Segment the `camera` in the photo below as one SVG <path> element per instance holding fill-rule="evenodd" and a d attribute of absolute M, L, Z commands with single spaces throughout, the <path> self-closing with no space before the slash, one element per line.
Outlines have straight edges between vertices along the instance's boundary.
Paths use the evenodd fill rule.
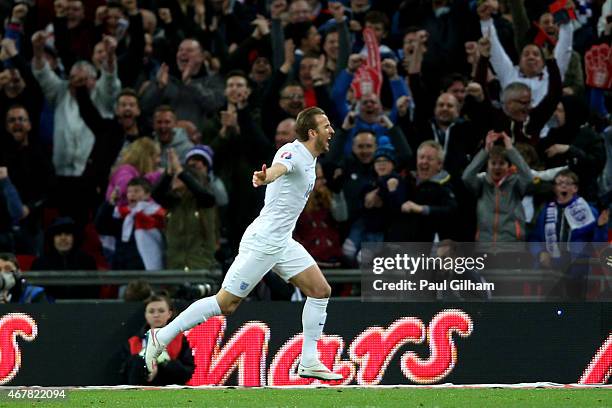
<path fill-rule="evenodd" d="M 558 0 L 549 5 L 549 11 L 553 16 L 555 23 L 559 25 L 569 22 L 571 20 L 575 20 L 576 18 L 575 12 L 573 8 L 567 8 L 567 0 Z"/>
<path fill-rule="evenodd" d="M 18 277 L 16 276 L 16 272 L 1 272 L 0 275 L 0 291 L 10 291 L 15 285 L 18 280 Z"/>
<path fill-rule="evenodd" d="M 174 295 L 175 298 L 186 300 L 196 300 L 211 295 L 213 291 L 213 289 L 211 285 L 207 283 L 203 284 L 192 284 L 186 283 L 178 288 L 178 289 Z"/>

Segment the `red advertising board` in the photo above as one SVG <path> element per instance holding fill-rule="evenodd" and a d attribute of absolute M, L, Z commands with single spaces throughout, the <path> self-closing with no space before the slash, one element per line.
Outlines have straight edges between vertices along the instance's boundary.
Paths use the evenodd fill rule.
<path fill-rule="evenodd" d="M 518 305 L 467 304 L 462 307 L 440 308 L 435 305 L 420 305 L 422 317 L 393 312 L 395 305 L 360 304 L 330 306 L 330 316 L 337 312 L 335 319 L 330 319 L 318 347 L 321 360 L 334 371 L 342 374 L 345 379 L 329 385 L 347 385 L 466 383 L 492 383 L 549 381 L 567 383 L 606 384 L 612 372 L 612 333 L 600 329 L 609 323 L 609 308 L 605 305 L 588 304 L 567 306 L 537 305 Z M 108 315 L 101 314 L 103 306 L 63 305 L 30 306 L 3 314 L 0 320 L 0 385 L 117 385 L 118 362 L 112 362 L 113 351 L 138 328 L 142 310 L 140 305 L 115 305 L 107 310 Z M 299 330 L 299 304 L 251 303 L 258 306 L 243 319 L 215 317 L 191 330 L 187 336 L 193 350 L 196 369 L 188 385 L 293 386 L 316 384 L 318 380 L 300 378 L 295 374 L 301 351 L 302 336 Z M 594 323 L 583 325 L 578 336 L 570 330 L 587 315 Z M 82 314 L 89 315 L 89 320 L 80 318 Z"/>

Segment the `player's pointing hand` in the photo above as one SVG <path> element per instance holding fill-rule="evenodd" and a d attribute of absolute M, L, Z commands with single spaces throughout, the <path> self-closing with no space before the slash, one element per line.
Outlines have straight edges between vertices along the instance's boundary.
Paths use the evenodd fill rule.
<path fill-rule="evenodd" d="M 266 164 L 262 164 L 262 170 L 260 171 L 255 171 L 253 174 L 252 185 L 256 188 L 260 186 L 265 184 L 265 182 L 267 174 L 267 168 Z"/>

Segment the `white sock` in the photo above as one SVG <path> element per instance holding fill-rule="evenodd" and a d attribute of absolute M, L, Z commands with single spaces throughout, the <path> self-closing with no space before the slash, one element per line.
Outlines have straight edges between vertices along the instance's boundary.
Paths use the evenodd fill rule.
<path fill-rule="evenodd" d="M 314 365 L 319 361 L 317 347 L 317 343 L 322 334 L 327 314 L 326 309 L 329 298 L 319 299 L 307 297 L 303 310 L 302 318 L 303 330 L 303 340 L 301 360 L 301 364 L 306 367 L 310 367 Z"/>
<path fill-rule="evenodd" d="M 212 316 L 221 315 L 221 311 L 215 296 L 210 296 L 194 302 L 167 325 L 159 330 L 157 333 L 157 338 L 161 344 L 166 345 L 180 333 L 188 330 L 203 322 Z"/>

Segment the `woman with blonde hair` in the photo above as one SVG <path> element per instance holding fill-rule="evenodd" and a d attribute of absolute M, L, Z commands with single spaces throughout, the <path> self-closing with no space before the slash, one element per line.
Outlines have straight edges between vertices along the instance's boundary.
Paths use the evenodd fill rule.
<path fill-rule="evenodd" d="M 123 149 L 118 162 L 116 166 L 112 169 L 106 194 L 106 200 L 114 203 L 118 205 L 127 205 L 127 200 L 126 195 L 128 182 L 135 177 L 144 177 L 154 185 L 161 178 L 162 170 L 160 167 L 161 149 L 158 143 L 147 137 L 143 137 L 136 140 Z"/>

